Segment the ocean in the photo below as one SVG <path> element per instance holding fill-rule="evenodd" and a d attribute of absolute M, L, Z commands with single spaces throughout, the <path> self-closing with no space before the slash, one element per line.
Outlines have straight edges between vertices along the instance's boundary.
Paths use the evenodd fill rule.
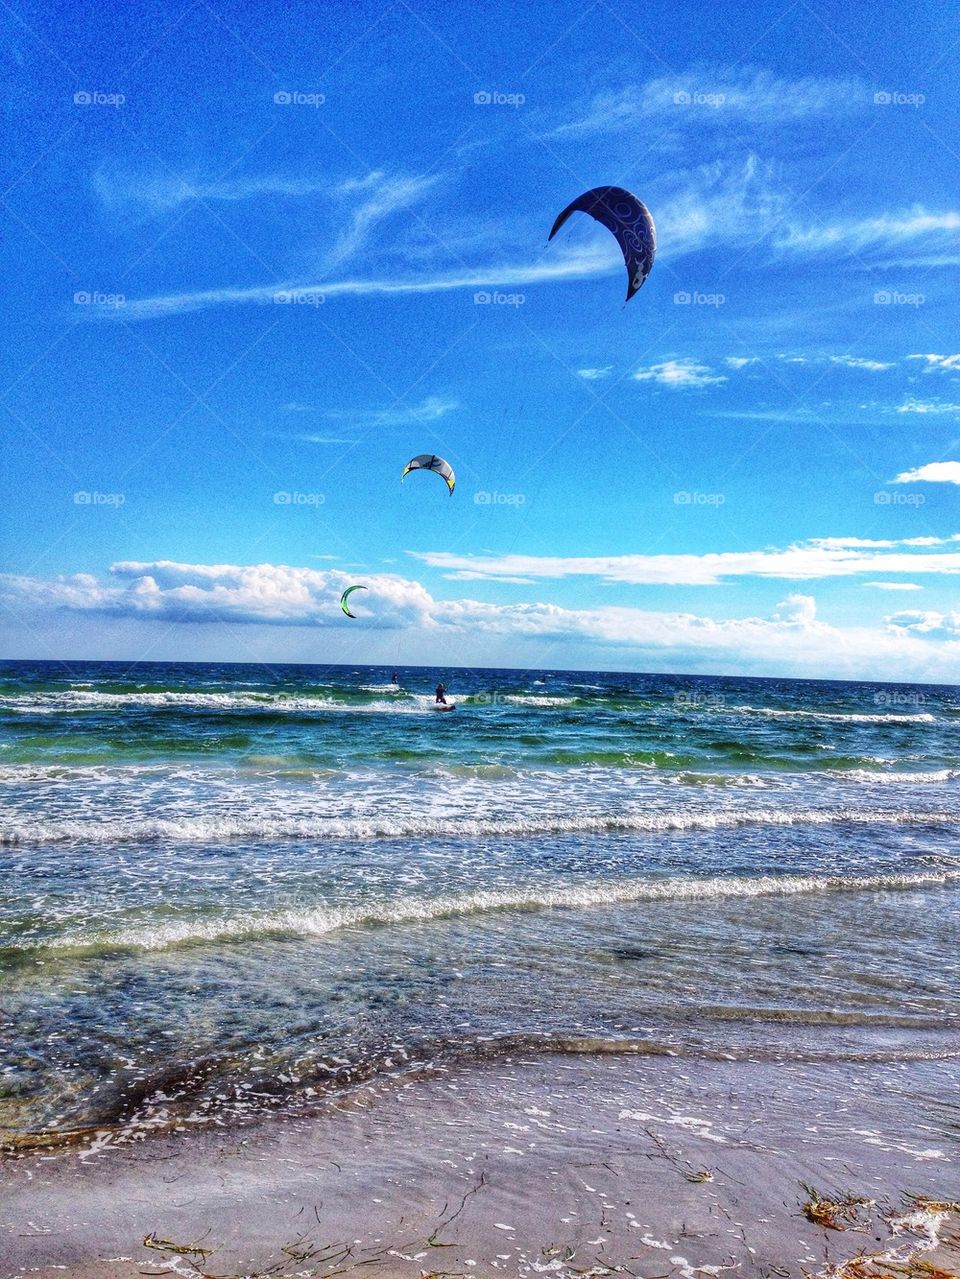
<path fill-rule="evenodd" d="M 960 1057 L 960 695 L 958 687 L 547 671 L 399 669 L 397 686 L 383 667 L 7 662 L 0 664 L 0 1038 L 0 1140 L 8 1149 L 237 1123 L 264 1112 L 303 1113 L 319 1099 L 381 1077 L 421 1075 L 453 1062 L 488 1061 L 511 1051 L 645 1055 L 711 1062 L 829 1062 L 831 1070 L 944 1062 Z M 436 715 L 432 687 L 441 675 L 458 710 Z"/>

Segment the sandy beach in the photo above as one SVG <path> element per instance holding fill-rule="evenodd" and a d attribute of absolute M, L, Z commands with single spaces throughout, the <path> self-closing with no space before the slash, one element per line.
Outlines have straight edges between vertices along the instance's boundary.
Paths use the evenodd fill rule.
<path fill-rule="evenodd" d="M 788 1066 L 617 1055 L 521 1055 L 484 1066 L 383 1081 L 296 1118 L 265 1120 L 243 1127 L 177 1133 L 118 1144 L 106 1132 L 83 1147 L 10 1159 L 3 1164 L 0 1245 L 2 1279 L 51 1274 L 103 1279 L 149 1274 L 233 1276 L 365 1274 L 369 1276 L 587 1274 L 625 1273 L 653 1277 L 855 1275 L 960 1273 L 960 1214 L 941 1202 L 957 1195 L 958 1133 L 949 1060 L 859 1066 L 856 1102 L 842 1094 L 848 1071 L 823 1063 Z M 809 1219 L 818 1198 L 841 1206 L 818 1205 L 835 1229 Z M 835 1269 L 863 1254 L 855 1269 Z"/>

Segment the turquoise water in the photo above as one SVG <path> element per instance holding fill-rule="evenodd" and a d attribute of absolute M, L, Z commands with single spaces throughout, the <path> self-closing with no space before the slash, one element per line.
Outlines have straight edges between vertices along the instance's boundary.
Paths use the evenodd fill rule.
<path fill-rule="evenodd" d="M 295 1107 L 374 1075 L 522 1049 L 611 1050 L 755 1059 L 950 1060 L 960 1055 L 960 692 L 958 688 L 554 672 L 423 670 L 343 667 L 9 662 L 0 665 L 0 964 L 3 968 L 0 1124 L 9 1142 L 99 1128 L 129 1135 Z M 441 675 L 458 710 L 435 714 L 432 690 Z"/>

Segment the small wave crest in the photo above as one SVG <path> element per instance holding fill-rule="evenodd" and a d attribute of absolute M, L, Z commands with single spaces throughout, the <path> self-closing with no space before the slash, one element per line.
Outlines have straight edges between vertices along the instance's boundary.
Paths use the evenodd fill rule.
<path fill-rule="evenodd" d="M 717 830 L 753 826 L 825 826 L 845 824 L 895 826 L 960 824 L 960 812 L 845 808 L 727 808 L 710 811 L 670 810 L 627 813 L 535 812 L 523 817 L 464 817 L 410 813 L 391 816 L 381 813 L 344 817 L 327 814 L 300 817 L 249 812 L 239 817 L 136 818 L 103 822 L 79 820 L 41 821 L 0 831 L 0 845 L 82 842 L 93 844 L 162 841 L 197 843 L 238 840 L 261 841 L 434 837 L 535 836 L 541 834 L 598 834 L 622 832 L 650 833 Z"/>
<path fill-rule="evenodd" d="M 789 718 L 878 725 L 885 724 L 930 724 L 936 722 L 936 717 L 931 712 L 873 712 L 836 712 L 799 708 L 781 708 L 744 705 L 711 707 L 712 710 L 726 710 L 733 713 L 759 715 L 776 719 Z"/>
<path fill-rule="evenodd" d="M 71 951 L 123 949 L 154 951 L 182 945 L 291 936 L 320 937 L 346 929 L 428 923 L 442 919 L 501 912 L 603 906 L 645 902 L 791 896 L 820 892 L 902 891 L 944 886 L 960 879 L 960 870 L 943 869 L 911 873 L 864 876 L 777 876 L 640 879 L 552 887 L 532 886 L 517 890 L 495 889 L 426 898 L 404 897 L 392 901 L 346 906 L 319 905 L 315 907 L 241 913 L 213 919 L 182 919 L 94 933 L 65 934 L 44 944 L 46 949 Z"/>

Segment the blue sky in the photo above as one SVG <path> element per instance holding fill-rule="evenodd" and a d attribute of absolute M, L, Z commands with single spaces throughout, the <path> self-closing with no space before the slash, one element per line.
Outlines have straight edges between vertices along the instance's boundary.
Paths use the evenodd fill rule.
<path fill-rule="evenodd" d="M 501 4 L 487 12 L 456 3 L 78 6 L 15 2 L 4 8 L 6 147 L 2 196 L 4 475 L 1 650 L 6 656 L 365 661 L 571 666 L 956 680 L 960 674 L 960 339 L 957 322 L 960 30 L 941 4 L 901 11 L 819 5 Z M 625 307 L 625 266 L 608 231 L 579 214 L 548 244 L 554 215 L 585 188 L 625 185 L 647 202 L 658 226 L 658 258 L 644 289 Z M 442 453 L 458 471 L 453 498 L 435 475 L 399 477 L 405 461 L 423 451 Z M 351 581 L 369 586 L 352 624 L 336 606 Z"/>

